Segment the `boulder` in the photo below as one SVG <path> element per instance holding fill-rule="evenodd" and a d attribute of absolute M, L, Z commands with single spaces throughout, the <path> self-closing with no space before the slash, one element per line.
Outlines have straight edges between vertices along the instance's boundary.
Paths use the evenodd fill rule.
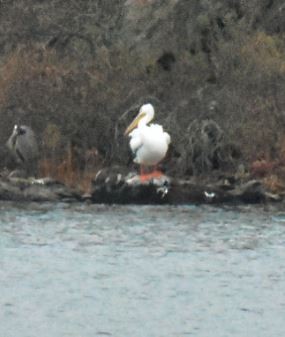
<path fill-rule="evenodd" d="M 244 182 L 239 182 L 225 178 L 221 184 L 221 180 L 212 183 L 195 180 L 174 179 L 164 175 L 157 179 L 153 179 L 146 182 L 140 180 L 140 177 L 134 173 L 124 175 L 123 171 L 115 171 L 112 169 L 108 168 L 100 171 L 92 182 L 91 192 L 89 198 L 91 202 L 96 203 L 119 204 L 171 204 L 176 205 L 180 204 L 197 203 L 219 204 L 224 203 L 257 203 L 269 201 L 281 201 L 281 196 L 270 193 L 266 190 L 260 181 L 256 180 L 251 180 Z"/>
<path fill-rule="evenodd" d="M 50 178 L 37 179 L 33 178 L 26 179 L 20 178 L 12 178 L 4 178 L 0 179 L 0 200 L 19 201 L 36 201 L 40 202 L 49 201 L 55 202 L 56 201 L 62 201 L 66 202 L 77 201 L 81 200 L 80 194 L 74 191 L 63 184 Z"/>

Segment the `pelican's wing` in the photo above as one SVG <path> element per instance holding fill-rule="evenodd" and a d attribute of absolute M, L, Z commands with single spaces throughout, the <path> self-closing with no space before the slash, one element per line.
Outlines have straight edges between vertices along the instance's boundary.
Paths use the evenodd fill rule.
<path fill-rule="evenodd" d="M 158 124 L 151 124 L 150 126 L 151 130 L 161 137 L 165 137 L 164 138 L 166 142 L 168 146 L 169 145 L 171 141 L 171 139 L 170 135 L 166 132 L 164 131 L 162 126 Z"/>
<path fill-rule="evenodd" d="M 151 131 L 157 133 L 155 134 L 163 133 L 163 127 L 161 125 L 157 124 L 151 124 L 150 123 L 149 128 Z"/>
<path fill-rule="evenodd" d="M 167 145 L 169 145 L 171 141 L 171 137 L 170 136 L 167 132 L 163 132 L 163 134 L 165 138 Z"/>
<path fill-rule="evenodd" d="M 139 149 L 143 144 L 142 138 L 141 134 L 138 129 L 134 129 L 129 135 L 131 139 L 130 140 L 130 147 L 133 153 L 136 154 Z"/>

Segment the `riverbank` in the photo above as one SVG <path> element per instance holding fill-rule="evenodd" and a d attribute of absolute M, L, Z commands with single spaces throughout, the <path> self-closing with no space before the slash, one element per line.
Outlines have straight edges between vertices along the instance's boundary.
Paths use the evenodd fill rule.
<path fill-rule="evenodd" d="M 20 178 L 7 176 L 0 178 L 0 200 L 36 202 L 43 202 L 48 201 L 57 202 L 72 202 L 77 201 L 94 203 L 117 204 L 169 204 L 175 205 L 193 203 L 199 204 L 248 203 L 281 202 L 285 196 L 281 191 L 278 193 L 272 193 L 261 179 L 253 179 L 249 177 L 245 179 L 240 179 L 234 176 L 223 176 L 208 178 L 195 177 L 187 179 L 180 179 L 163 175 L 159 178 L 151 180 L 143 183 L 135 172 L 128 172 L 125 168 L 115 167 L 100 170 L 91 182 L 89 189 L 83 192 L 76 188 L 72 188 L 54 179 L 46 177 L 38 179 L 32 178 Z"/>

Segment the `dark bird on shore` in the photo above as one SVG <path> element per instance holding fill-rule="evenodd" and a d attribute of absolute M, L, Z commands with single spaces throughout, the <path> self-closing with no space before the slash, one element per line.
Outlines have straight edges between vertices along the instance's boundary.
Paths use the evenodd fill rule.
<path fill-rule="evenodd" d="M 23 125 L 15 125 L 12 134 L 8 140 L 7 145 L 11 153 L 19 166 L 26 171 L 27 175 L 35 175 L 37 170 L 37 165 L 39 150 L 38 152 L 38 147 L 35 135 L 33 131 L 30 127 Z"/>

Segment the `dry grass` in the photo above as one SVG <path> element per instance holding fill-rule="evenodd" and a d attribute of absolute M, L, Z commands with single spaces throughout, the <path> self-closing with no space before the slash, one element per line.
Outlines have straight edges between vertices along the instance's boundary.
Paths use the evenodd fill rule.
<path fill-rule="evenodd" d="M 60 161 L 55 159 L 49 158 L 50 159 L 45 158 L 39 161 L 39 176 L 47 177 L 48 176 L 53 178 L 65 184 L 70 187 L 74 188 L 78 188 L 81 192 L 86 193 L 90 192 L 91 181 L 93 180 L 101 166 L 102 162 L 97 150 L 95 149 L 91 149 L 86 152 L 83 158 L 83 163 L 78 163 L 78 157 L 74 151 L 74 149 L 70 146 L 63 157 Z"/>
<path fill-rule="evenodd" d="M 278 151 L 277 156 L 273 159 L 269 154 L 263 153 L 258 160 L 256 160 L 251 164 L 250 169 L 251 176 L 254 178 L 262 179 L 264 186 L 269 190 L 274 193 L 279 193 L 285 191 L 285 138 L 284 136 L 280 138 L 278 145 Z"/>
<path fill-rule="evenodd" d="M 6 103 L 9 98 L 9 92 L 18 81 L 28 81 L 38 77 L 51 79 L 67 76 L 72 71 L 72 67 L 68 66 L 65 62 L 60 61 L 55 51 L 36 47 L 29 49 L 19 49 L 10 54 L 5 63 L 0 67 L 0 104 L 2 105 Z"/>
<path fill-rule="evenodd" d="M 240 56 L 244 62 L 248 64 L 248 67 L 254 66 L 261 73 L 265 75 L 270 75 L 273 73 L 285 74 L 285 47 L 284 43 L 280 37 L 276 37 L 268 35 L 263 32 L 257 32 L 257 33 L 249 37 L 246 42 L 242 47 L 240 52 Z"/>
<path fill-rule="evenodd" d="M 278 175 L 275 174 L 271 174 L 263 179 L 263 183 L 266 188 L 273 193 L 279 193 L 284 191 L 285 189 L 285 181 L 281 179 Z"/>

